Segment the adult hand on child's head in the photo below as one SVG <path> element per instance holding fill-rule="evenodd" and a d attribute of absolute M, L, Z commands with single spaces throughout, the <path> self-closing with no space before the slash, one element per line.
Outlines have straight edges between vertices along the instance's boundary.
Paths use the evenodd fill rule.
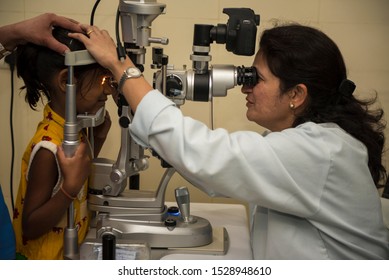
<path fill-rule="evenodd" d="M 67 46 L 57 41 L 52 35 L 52 30 L 53 26 L 59 26 L 63 28 L 68 29 L 75 32 L 83 32 L 80 25 L 77 21 L 65 17 L 59 16 L 53 13 L 46 13 L 36 17 L 17 23 L 13 25 L 13 29 L 17 35 L 18 39 L 15 43 L 16 45 L 9 46 L 9 49 L 14 49 L 17 44 L 23 44 L 29 42 L 47 47 L 57 52 L 62 54 L 69 50 Z"/>

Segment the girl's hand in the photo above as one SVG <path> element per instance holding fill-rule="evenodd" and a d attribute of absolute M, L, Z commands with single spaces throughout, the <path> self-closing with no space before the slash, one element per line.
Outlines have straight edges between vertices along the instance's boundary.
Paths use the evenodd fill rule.
<path fill-rule="evenodd" d="M 64 152 L 62 146 L 58 146 L 57 155 L 58 160 L 62 173 L 64 181 L 63 182 L 63 187 L 71 196 L 76 197 L 79 192 L 84 184 L 90 173 L 91 167 L 91 162 L 88 151 L 86 142 L 81 142 L 79 146 L 76 150 L 74 156 L 69 158 L 66 157 Z"/>

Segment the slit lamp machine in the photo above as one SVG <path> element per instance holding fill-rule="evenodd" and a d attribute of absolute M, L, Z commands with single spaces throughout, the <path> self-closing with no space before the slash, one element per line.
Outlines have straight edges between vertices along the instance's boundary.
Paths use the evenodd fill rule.
<path fill-rule="evenodd" d="M 119 96 L 118 106 L 119 122 L 121 132 L 119 153 L 116 159 L 94 158 L 88 187 L 89 191 L 88 208 L 93 214 L 91 228 L 95 233 L 94 240 L 103 246 L 103 259 L 114 259 L 116 245 L 138 241 L 144 242 L 152 250 L 163 250 L 167 248 L 191 248 L 205 246 L 213 242 L 213 228 L 208 220 L 190 214 L 190 196 L 187 187 L 179 187 L 175 189 L 177 207 L 166 207 L 165 202 L 165 193 L 170 180 L 176 170 L 161 159 L 165 171 L 155 191 L 146 191 L 139 189 L 139 175 L 148 168 L 148 158 L 144 152 L 144 148 L 138 145 L 130 136 L 129 127 L 133 116 L 130 108 L 123 96 Z M 154 88 L 175 102 L 178 107 L 184 104 L 185 100 L 209 102 L 213 97 L 226 96 L 227 90 L 239 85 L 249 85 L 256 84 L 257 75 L 254 67 L 237 67 L 233 65 L 209 65 L 211 58 L 210 54 L 210 43 L 226 44 L 226 50 L 238 55 L 250 56 L 254 54 L 259 17 L 249 8 L 227 8 L 222 11 L 229 16 L 227 24 L 210 25 L 196 24 L 194 30 L 192 53 L 190 57 L 194 69 L 176 69 L 168 64 L 168 57 L 160 46 L 152 48 L 152 60 L 151 68 L 155 70 L 153 81 Z M 168 44 L 168 39 L 151 37 L 151 22 L 165 12 L 166 6 L 153 0 L 119 0 L 116 23 L 116 35 L 119 57 L 127 54 L 140 70 L 144 71 L 146 48 L 155 43 L 164 45 Z M 78 131 L 87 128 L 92 135 L 93 129 L 104 121 L 105 109 L 101 108 L 95 115 L 76 115 L 76 89 L 73 79 L 74 66 L 96 63 L 87 50 L 66 53 L 65 64 L 68 68 L 68 76 L 66 96 L 66 110 L 63 145 L 65 153 L 69 157 L 73 155 L 78 145 Z M 80 253 L 72 203 L 68 210 L 68 224 L 64 234 L 64 259 L 80 259 Z M 121 23 L 121 37 L 118 33 L 119 26 L 119 18 Z"/>

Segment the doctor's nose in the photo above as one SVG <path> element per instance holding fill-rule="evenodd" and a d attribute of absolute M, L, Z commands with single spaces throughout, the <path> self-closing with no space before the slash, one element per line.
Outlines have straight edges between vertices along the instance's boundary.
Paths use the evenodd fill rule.
<path fill-rule="evenodd" d="M 253 86 L 243 85 L 241 89 L 241 92 L 244 94 L 248 94 L 252 92 L 253 88 Z"/>

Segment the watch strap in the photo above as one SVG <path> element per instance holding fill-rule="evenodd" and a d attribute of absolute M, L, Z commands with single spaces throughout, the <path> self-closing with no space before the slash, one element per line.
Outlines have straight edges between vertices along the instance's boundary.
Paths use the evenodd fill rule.
<path fill-rule="evenodd" d="M 122 91 L 125 81 L 131 78 L 136 78 L 141 76 L 141 74 L 136 76 L 132 76 L 128 74 L 128 69 L 135 68 L 137 67 L 130 67 L 125 70 L 124 70 L 122 75 L 118 83 L 118 90 L 121 94 L 123 91 Z M 139 69 L 138 70 L 139 72 Z"/>

